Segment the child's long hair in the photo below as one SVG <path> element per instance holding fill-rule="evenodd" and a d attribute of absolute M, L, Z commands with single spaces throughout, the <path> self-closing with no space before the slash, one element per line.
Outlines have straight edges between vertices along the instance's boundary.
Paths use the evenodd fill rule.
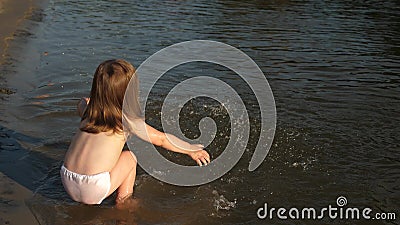
<path fill-rule="evenodd" d="M 87 123 L 79 130 L 96 134 L 102 132 L 113 131 L 113 133 L 121 133 L 123 129 L 122 120 L 122 109 L 125 91 L 131 79 L 135 79 L 132 81 L 137 89 L 138 87 L 138 80 L 135 72 L 135 68 L 127 61 L 120 59 L 106 60 L 98 66 L 94 75 L 89 103 L 83 115 L 82 120 L 87 120 Z M 140 107 L 138 103 L 138 99 L 133 100 L 137 102 L 137 112 L 140 112 Z"/>

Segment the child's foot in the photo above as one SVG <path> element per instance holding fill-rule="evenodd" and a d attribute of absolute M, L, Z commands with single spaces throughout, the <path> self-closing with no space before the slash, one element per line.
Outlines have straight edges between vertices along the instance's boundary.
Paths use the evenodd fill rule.
<path fill-rule="evenodd" d="M 128 194 L 122 197 L 118 196 L 117 197 L 115 201 L 116 201 L 116 204 L 120 204 L 122 203 L 129 198 L 131 198 L 133 194 L 134 193 L 128 193 Z"/>
<path fill-rule="evenodd" d="M 117 197 L 116 202 L 116 208 L 119 209 L 124 209 L 135 210 L 137 208 L 138 204 L 138 200 L 134 198 L 133 199 L 132 193 L 129 194 L 123 197 Z"/>

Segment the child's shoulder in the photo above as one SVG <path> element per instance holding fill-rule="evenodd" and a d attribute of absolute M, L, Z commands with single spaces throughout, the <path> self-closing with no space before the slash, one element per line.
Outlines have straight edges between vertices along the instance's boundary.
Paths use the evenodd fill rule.
<path fill-rule="evenodd" d="M 121 131 L 121 133 L 117 132 L 113 132 L 112 130 L 109 131 L 101 132 L 96 135 L 100 137 L 100 138 L 103 137 L 109 139 L 113 140 L 111 141 L 116 141 L 125 142 L 125 140 L 126 140 L 124 135 Z"/>

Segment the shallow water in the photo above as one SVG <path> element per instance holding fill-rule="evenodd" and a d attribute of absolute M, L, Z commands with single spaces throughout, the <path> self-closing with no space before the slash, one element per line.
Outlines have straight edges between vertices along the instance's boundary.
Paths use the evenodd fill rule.
<path fill-rule="evenodd" d="M 323 207 L 336 204 L 337 197 L 342 195 L 347 198 L 349 206 L 370 207 L 375 211 L 398 212 L 400 199 L 400 141 L 399 135 L 400 99 L 400 68 L 399 64 L 400 6 L 396 0 L 379 3 L 359 1 L 182 1 L 151 1 L 133 3 L 129 1 L 72 1 L 50 0 L 46 9 L 37 12 L 30 22 L 35 27 L 34 31 L 27 28 L 20 31 L 12 49 L 17 56 L 9 57 L 2 70 L 7 83 L 17 93 L 3 98 L 0 106 L 2 131 L 8 134 L 8 145 L 0 151 L 3 156 L 15 155 L 19 160 L 21 170 L 15 171 L 4 165 L 2 171 L 37 193 L 27 203 L 37 218 L 44 224 L 204 224 L 264 224 L 272 221 L 258 219 L 256 212 L 265 202 L 274 207 Z M 99 207 L 89 207 L 76 204 L 69 200 L 62 188 L 58 175 L 58 169 L 66 149 L 79 121 L 75 111 L 78 98 L 88 95 L 94 70 L 101 61 L 111 58 L 124 58 L 138 66 L 149 56 L 162 48 L 175 43 L 195 39 L 216 40 L 235 46 L 250 56 L 266 75 L 275 96 L 278 116 L 277 129 L 273 145 L 264 163 L 254 172 L 246 171 L 258 138 L 260 121 L 256 99 L 249 88 L 228 69 L 205 63 L 194 63 L 173 68 L 156 84 L 146 109 L 147 121 L 160 129 L 160 110 L 163 99 L 172 87 L 185 79 L 201 75 L 211 75 L 226 82 L 236 89 L 248 108 L 251 122 L 251 138 L 244 156 L 230 172 L 214 182 L 198 187 L 179 187 L 161 183 L 140 170 L 135 191 L 141 203 L 139 209 L 132 211 L 119 211 L 113 208 L 111 198 Z M 181 113 L 180 125 L 186 136 L 193 138 L 199 136 L 198 121 L 207 115 L 215 119 L 220 135 L 207 148 L 214 159 L 219 155 L 228 141 L 230 129 L 225 109 L 216 102 L 205 98 L 199 98 L 187 104 Z M 183 164 L 191 164 L 188 157 L 167 153 L 166 157 Z M 321 221 L 294 221 L 300 224 L 319 224 Z M 341 221 L 350 224 L 367 224 L 369 221 Z M 275 220 L 274 224 L 292 224 L 290 220 Z M 398 221 L 374 221 L 370 224 L 399 223 Z M 323 223 L 339 223 L 325 218 Z M 201 105 L 208 105 L 210 110 L 204 110 Z"/>

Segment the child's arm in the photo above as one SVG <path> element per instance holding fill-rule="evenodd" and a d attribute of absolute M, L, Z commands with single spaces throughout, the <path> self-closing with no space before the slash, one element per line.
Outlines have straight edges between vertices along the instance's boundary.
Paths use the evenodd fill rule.
<path fill-rule="evenodd" d="M 201 166 L 210 163 L 210 157 L 208 153 L 204 149 L 203 151 L 204 146 L 200 145 L 191 144 L 182 140 L 171 134 L 164 133 L 159 131 L 147 124 L 142 120 L 137 120 L 134 124 L 135 129 L 132 130 L 138 137 L 153 144 L 175 152 L 186 154 L 188 155 Z"/>
<path fill-rule="evenodd" d="M 86 97 L 82 98 L 81 99 L 78 104 L 77 107 L 78 113 L 81 118 L 82 118 L 88 104 L 90 100 L 90 98 L 84 98 Z"/>

